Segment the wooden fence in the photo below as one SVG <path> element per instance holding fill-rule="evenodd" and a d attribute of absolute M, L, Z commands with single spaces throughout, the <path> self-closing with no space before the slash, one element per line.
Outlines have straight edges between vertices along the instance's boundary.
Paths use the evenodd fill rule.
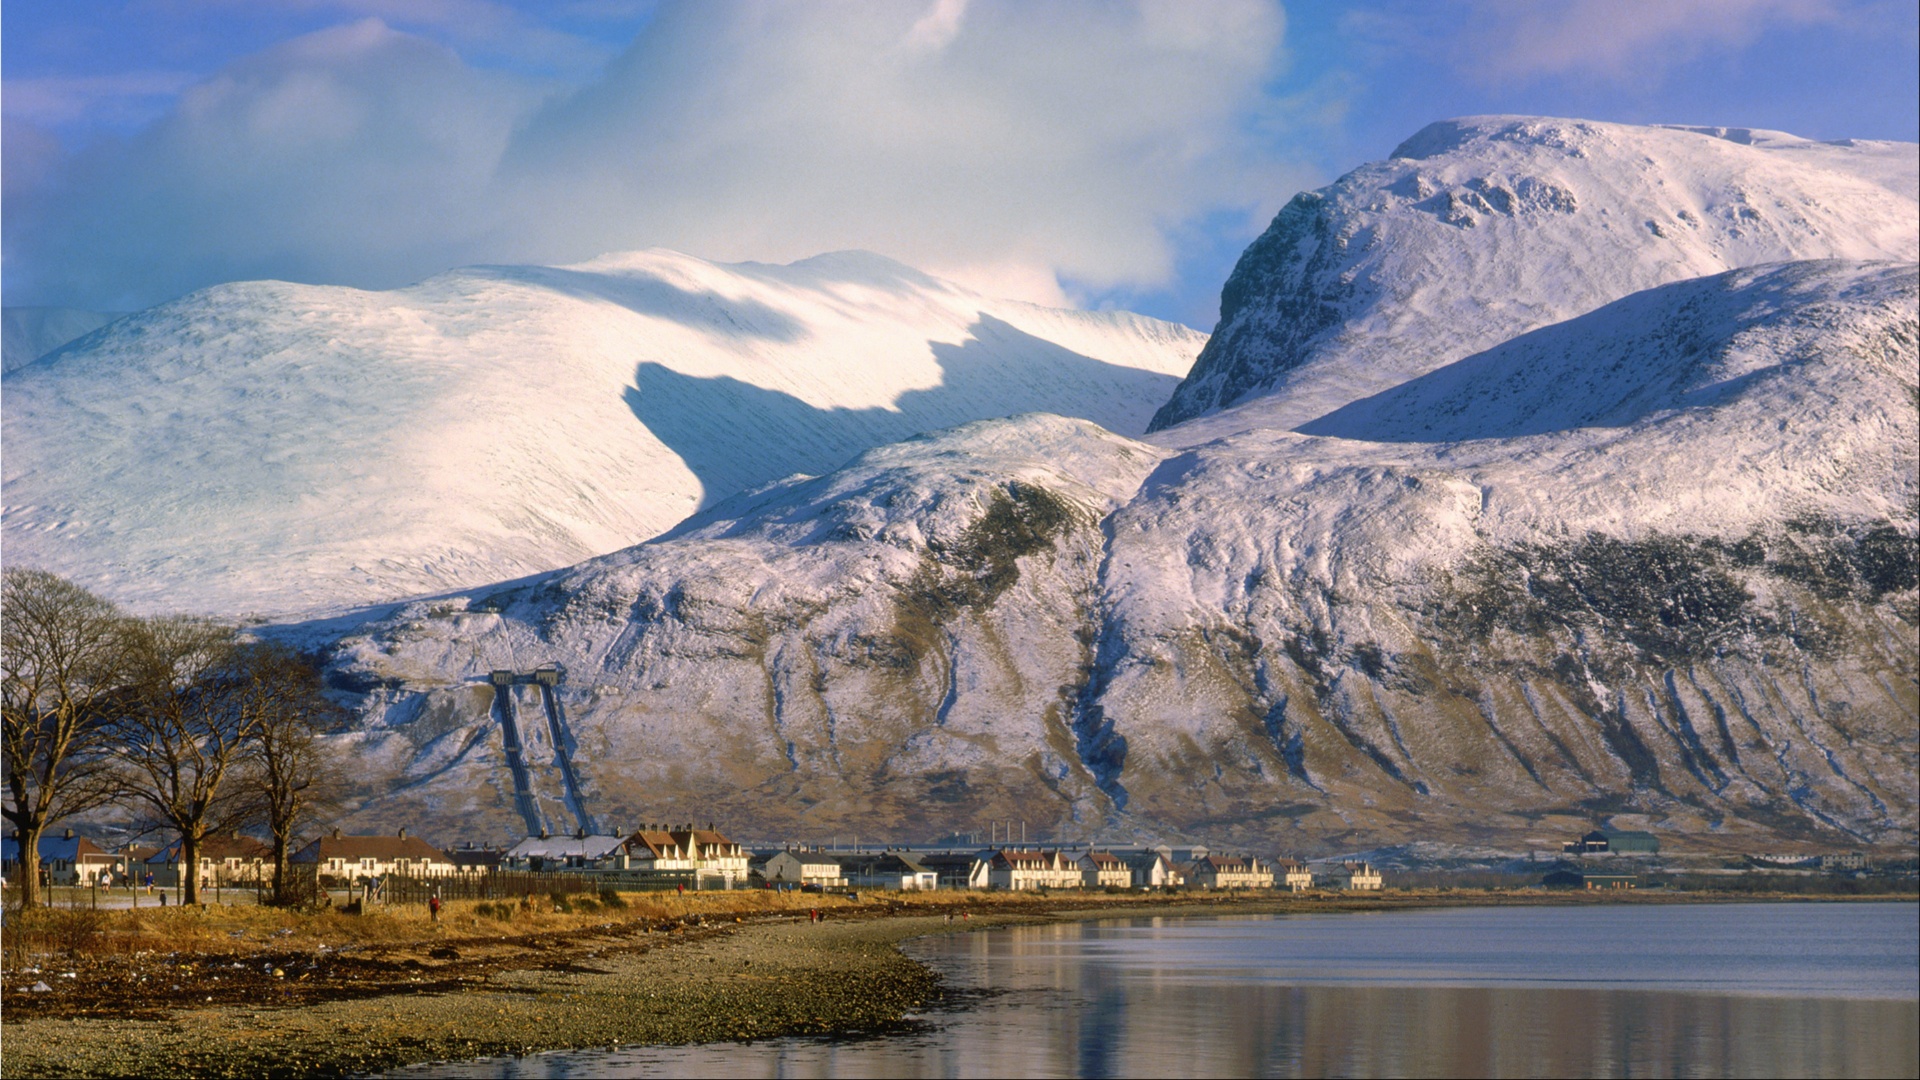
<path fill-rule="evenodd" d="M 657 872 L 605 872 L 587 873 L 496 871 L 483 876 L 417 878 L 389 875 L 383 879 L 375 901 L 391 904 L 424 904 L 436 891 L 442 900 L 501 900 L 533 896 L 570 895 L 611 891 L 693 891 L 701 885 L 693 873 Z"/>
<path fill-rule="evenodd" d="M 436 891 L 443 900 L 495 900 L 559 894 L 568 895 L 600 891 L 600 885 L 584 875 L 561 873 L 497 871 L 483 876 L 417 878 L 389 875 L 382 879 L 379 897 L 387 904 L 424 904 Z"/>

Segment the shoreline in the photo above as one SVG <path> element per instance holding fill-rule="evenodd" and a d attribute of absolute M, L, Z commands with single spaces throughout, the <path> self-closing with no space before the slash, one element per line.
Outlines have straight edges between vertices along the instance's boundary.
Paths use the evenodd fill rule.
<path fill-rule="evenodd" d="M 16 1007 L 20 973 L 9 972 L 0 1076 L 138 1075 L 299 1076 L 371 1073 L 404 1065 L 621 1045 L 710 1043 L 789 1036 L 874 1034 L 910 1028 L 910 1015 L 942 1000 L 945 989 L 935 974 L 897 949 L 907 939 L 1005 926 L 1147 917 L 1193 917 L 1454 907 L 1836 900 L 1822 896 L 1465 894 L 1436 893 L 1226 898 L 1193 894 L 1177 897 L 953 895 L 932 900 L 894 896 L 872 903 L 829 908 L 826 921 L 811 924 L 803 910 L 722 912 L 670 930 L 647 918 L 600 924 L 585 930 L 495 939 L 504 954 L 479 960 L 459 955 L 483 939 L 430 939 L 412 946 L 448 958 L 391 960 L 385 981 L 305 1001 L 246 1000 L 165 1008 L 136 1015 L 61 1015 Z M 168 977 L 240 975 L 238 962 L 204 955 L 188 965 L 168 957 Z M 1913 902 L 1913 896 L 1839 898 L 1843 902 Z"/>

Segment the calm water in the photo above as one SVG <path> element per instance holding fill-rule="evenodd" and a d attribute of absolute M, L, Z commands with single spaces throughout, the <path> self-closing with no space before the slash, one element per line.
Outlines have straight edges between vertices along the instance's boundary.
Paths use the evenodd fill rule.
<path fill-rule="evenodd" d="M 908 942 L 907 951 L 942 973 L 967 1004 L 929 1013 L 916 1033 L 861 1039 L 774 1039 L 754 1043 L 554 1053 L 405 1071 L 404 1075 L 817 1077 L 1438 1075 L 1443 1076 L 1913 1076 L 1920 1073 L 1920 910 L 1910 903 L 1455 909 L 1369 914 L 1126 920 L 957 934 Z"/>

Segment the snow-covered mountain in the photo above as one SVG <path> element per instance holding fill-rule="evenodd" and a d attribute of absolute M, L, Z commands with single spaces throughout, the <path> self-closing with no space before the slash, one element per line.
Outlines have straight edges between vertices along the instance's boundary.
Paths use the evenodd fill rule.
<path fill-rule="evenodd" d="M 1205 341 L 1193 330 L 1129 314 L 1064 311 L 984 297 L 873 255 L 841 252 L 786 266 L 721 265 L 658 250 L 565 267 L 476 267 L 382 293 L 264 281 L 219 286 L 125 318 L 5 378 L 5 542 L 9 562 L 47 567 L 137 607 L 239 614 L 390 600 L 545 571 L 655 536 L 707 502 L 792 474 L 825 472 L 869 447 L 970 420 L 1043 408 L 1137 435 Z"/>
<path fill-rule="evenodd" d="M 249 478 L 223 454 L 269 460 L 275 444 L 221 428 L 220 393 L 280 426 L 333 433 L 368 491 L 454 493 L 403 520 L 422 549 L 459 535 L 489 554 L 602 528 L 633 463 L 684 462 L 687 519 L 662 537 L 533 577 L 266 630 L 323 654 L 333 686 L 358 705 L 366 799 L 350 824 L 497 837 L 523 828 L 487 673 L 562 664 L 554 718 L 528 732 L 534 803 L 564 828 L 560 786 L 571 771 L 600 821 L 715 819 L 753 837 L 928 839 L 1018 817 L 1041 839 L 1187 837 L 1308 855 L 1419 841 L 1538 846 L 1602 822 L 1659 829 L 1676 847 L 1777 850 L 1792 843 L 1913 849 L 1920 826 L 1920 244 L 1913 145 L 1812 143 L 1780 134 L 1495 118 L 1447 122 L 1283 212 L 1226 285 L 1222 323 L 1181 390 L 1151 358 L 1198 342 L 1158 323 L 994 304 L 871 261 L 721 269 L 661 255 L 599 268 L 465 272 L 393 294 L 329 294 L 323 311 L 273 319 L 368 365 L 276 352 L 257 321 L 184 320 L 141 346 L 142 315 L 7 379 L 8 556 L 68 517 L 45 513 L 16 529 L 15 407 L 101 409 L 94 438 L 171 409 L 214 437 L 163 443 L 168 469 Z M 755 485 L 732 452 L 834 420 L 933 422 L 971 352 L 993 373 L 1047 363 L 1078 414 L 981 419 L 899 441 L 880 428 L 815 475 Z M 41 419 L 33 458 L 87 475 L 103 466 Z M 244 355 L 273 382 L 195 381 L 205 357 Z M 701 349 L 635 344 L 632 318 Z M 195 506 L 280 505 L 213 487 Z M 395 400 L 431 423 L 362 422 Z M 277 473 L 295 501 L 306 491 L 297 460 Z M 624 417 L 592 410 L 631 388 Z"/>
<path fill-rule="evenodd" d="M 117 318 L 118 314 L 63 307 L 9 306 L 0 311 L 0 371 L 7 371 L 28 364 L 49 352 Z"/>
<path fill-rule="evenodd" d="M 1206 351 L 1153 423 L 1157 430 L 1247 402 L 1248 408 L 1184 430 L 1188 440 L 1262 427 L 1292 427 L 1538 328 L 1563 321 L 1647 288 L 1743 267 L 1795 259 L 1920 259 L 1919 165 L 1912 144 L 1853 141 L 1821 144 L 1781 133 L 1743 129 L 1650 127 L 1498 115 L 1432 123 L 1397 148 L 1389 160 L 1361 166 L 1329 187 L 1297 195 L 1242 257 L 1222 292 L 1222 317 Z"/>
<path fill-rule="evenodd" d="M 1187 445 L 1124 439 L 1090 423 L 1040 415 L 978 423 L 871 451 L 831 476 L 776 485 L 713 507 L 674 537 L 595 560 L 538 582 L 403 607 L 367 624 L 290 627 L 281 632 L 330 651 L 333 677 L 368 703 L 360 747 L 398 779 L 362 816 L 382 824 L 434 817 L 500 833 L 516 828 L 486 671 L 561 662 L 577 767 L 602 814 L 719 816 L 758 836 L 822 836 L 862 829 L 924 839 L 1018 816 L 1053 838 L 1186 836 L 1314 854 L 1423 839 L 1512 845 L 1553 840 L 1603 818 L 1730 851 L 1803 842 L 1911 846 L 1916 834 L 1915 717 L 1920 708 L 1915 506 L 1920 504 L 1920 277 L 1913 263 L 1818 261 L 1753 268 L 1656 288 L 1470 358 L 1326 421 L 1338 434 L 1259 429 Z M 1541 393 L 1557 372 L 1566 394 Z"/>

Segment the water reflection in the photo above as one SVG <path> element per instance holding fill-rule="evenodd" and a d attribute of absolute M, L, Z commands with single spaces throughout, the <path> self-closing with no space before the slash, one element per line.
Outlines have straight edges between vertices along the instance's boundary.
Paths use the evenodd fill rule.
<path fill-rule="evenodd" d="M 564 1053 L 453 1066 L 444 1075 L 587 1077 L 688 1074 L 725 1077 L 1214 1076 L 1639 1076 L 1909 1076 L 1920 1072 L 1920 928 L 1912 904 L 1781 905 L 1670 908 L 1490 909 L 1275 918 L 1148 920 L 1013 929 L 926 939 L 909 947 L 956 986 L 982 988 L 970 1007 L 931 1015 L 919 1033 L 851 1041 L 786 1039 L 747 1044 Z"/>

